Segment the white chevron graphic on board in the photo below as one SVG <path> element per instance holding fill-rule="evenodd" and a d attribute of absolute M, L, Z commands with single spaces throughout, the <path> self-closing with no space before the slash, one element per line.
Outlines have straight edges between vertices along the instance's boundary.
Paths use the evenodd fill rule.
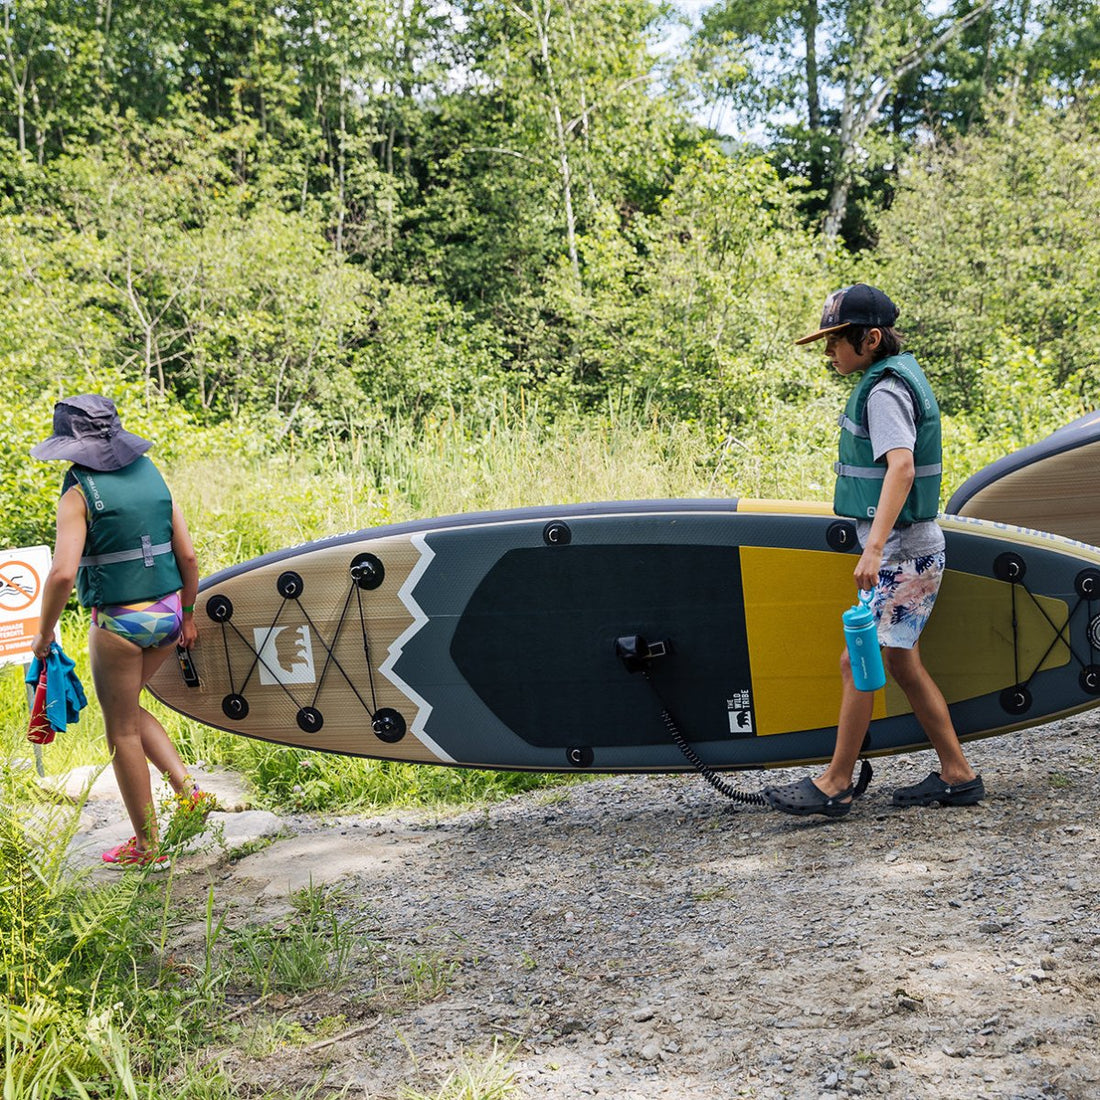
<path fill-rule="evenodd" d="M 384 675 L 417 706 L 417 713 L 410 726 L 410 731 L 443 763 L 455 763 L 454 759 L 432 740 L 425 732 L 425 726 L 433 706 L 395 672 L 395 667 L 408 641 L 427 625 L 430 619 L 413 597 L 413 591 L 436 554 L 427 544 L 423 534 L 410 535 L 410 542 L 419 550 L 420 558 L 397 594 L 414 620 L 409 626 L 390 646 L 385 660 L 379 667 L 379 671 Z"/>

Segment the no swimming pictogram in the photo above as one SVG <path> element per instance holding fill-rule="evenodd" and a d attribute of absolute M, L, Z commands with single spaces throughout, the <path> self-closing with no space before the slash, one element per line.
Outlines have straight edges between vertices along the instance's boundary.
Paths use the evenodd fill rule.
<path fill-rule="evenodd" d="M 9 612 L 18 612 L 30 607 L 40 597 L 41 581 L 38 573 L 30 563 L 14 559 L 0 563 L 0 609 Z"/>
<path fill-rule="evenodd" d="M 0 550 L 0 666 L 12 663 L 29 663 L 32 657 L 31 644 L 40 626 L 44 581 L 51 567 L 51 552 L 48 545 Z"/>

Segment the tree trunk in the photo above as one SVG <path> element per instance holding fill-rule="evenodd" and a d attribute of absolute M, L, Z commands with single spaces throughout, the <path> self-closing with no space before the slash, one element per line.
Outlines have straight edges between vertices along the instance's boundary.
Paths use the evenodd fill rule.
<path fill-rule="evenodd" d="M 819 22 L 819 15 L 817 0 L 807 0 L 803 8 L 803 30 L 806 50 L 805 73 L 807 88 L 807 125 L 812 134 L 820 130 L 821 123 L 818 63 L 816 45 L 816 34 Z"/>
<path fill-rule="evenodd" d="M 337 217 L 335 247 L 338 254 L 342 254 L 344 247 L 344 230 L 346 211 L 346 148 L 348 137 L 346 112 L 347 80 L 341 72 L 339 88 L 339 126 L 337 150 Z"/>
<path fill-rule="evenodd" d="M 4 5 L 3 46 L 7 61 L 15 103 L 17 127 L 17 142 L 20 153 L 26 153 L 26 92 L 30 68 L 30 59 L 24 56 L 21 74 L 17 65 L 16 55 L 15 31 L 12 22 L 12 5 Z"/>
<path fill-rule="evenodd" d="M 922 42 L 895 60 L 892 67 L 882 75 L 876 87 L 873 74 L 866 71 L 866 60 L 861 60 L 868 37 L 879 34 L 875 20 L 870 21 L 854 51 L 853 60 L 846 77 L 838 140 L 840 150 L 822 230 L 827 239 L 835 239 L 843 222 L 854 177 L 854 169 L 861 142 L 879 118 L 886 98 L 897 89 L 902 79 L 973 22 L 982 17 L 989 8 L 992 0 L 985 0 L 966 15 L 950 23 L 943 31 Z"/>
<path fill-rule="evenodd" d="M 538 0 L 534 0 L 532 7 L 533 22 L 537 33 L 541 58 L 546 76 L 558 155 L 558 161 L 569 259 L 576 279 L 580 282 L 579 254 L 576 237 L 576 223 L 573 199 L 572 171 L 569 155 L 566 128 L 555 78 L 551 62 L 549 32 L 550 12 Z"/>

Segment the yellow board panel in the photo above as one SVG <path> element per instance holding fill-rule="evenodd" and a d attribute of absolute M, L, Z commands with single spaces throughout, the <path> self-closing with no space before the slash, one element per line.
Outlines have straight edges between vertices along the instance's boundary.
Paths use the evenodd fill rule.
<path fill-rule="evenodd" d="M 737 502 L 737 512 L 741 514 L 747 513 L 813 515 L 834 516 L 835 512 L 831 504 L 822 502 L 810 502 L 768 498 L 739 498 Z"/>
<path fill-rule="evenodd" d="M 1054 625 L 1066 623 L 1069 608 L 1064 601 L 1048 597 L 1033 597 L 1018 587 L 1014 597 L 1018 649 L 1015 657 L 1013 645 L 1013 586 L 993 578 L 947 570 L 935 608 L 921 639 L 922 660 L 950 703 L 1002 690 L 1017 682 L 1017 662 L 1020 680 L 1030 678 L 1041 661 L 1041 670 L 1064 666 L 1072 657 Z"/>
<path fill-rule="evenodd" d="M 741 547 L 741 563 L 747 637 L 753 680 L 753 693 L 758 735 L 766 735 L 836 725 L 841 695 L 839 661 L 844 645 L 841 615 L 856 600 L 852 576 L 856 558 L 838 553 L 765 547 Z M 885 689 L 875 693 L 874 718 L 882 718 L 887 714 Z"/>
<path fill-rule="evenodd" d="M 854 556 L 826 552 L 766 547 L 741 547 L 741 563 L 748 646 L 753 674 L 753 691 L 758 735 L 835 726 L 840 702 L 839 660 L 844 642 L 840 615 L 856 600 L 853 580 Z M 936 606 L 921 639 L 922 660 L 950 703 L 1003 690 L 1021 679 L 1026 679 L 1037 669 L 1060 667 L 1072 658 L 1055 625 L 1065 623 L 1069 609 L 1063 600 L 1032 596 L 1018 588 L 1013 599 L 1011 585 L 995 579 L 947 570 Z M 874 719 L 912 711 L 903 693 L 889 676 L 886 687 L 875 694 Z M 1016 620 L 1017 648 L 1013 646 L 1013 614 Z"/>

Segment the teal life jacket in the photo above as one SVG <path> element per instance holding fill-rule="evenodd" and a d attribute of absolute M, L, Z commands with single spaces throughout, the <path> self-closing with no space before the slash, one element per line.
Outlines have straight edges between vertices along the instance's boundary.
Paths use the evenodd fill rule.
<path fill-rule="evenodd" d="M 83 493 L 88 512 L 88 532 L 77 574 L 77 594 L 83 607 L 96 607 L 157 598 L 182 588 L 182 580 L 172 548 L 172 497 L 161 475 L 150 459 L 143 455 L 118 471 L 101 472 L 74 465 L 69 472 Z"/>
<path fill-rule="evenodd" d="M 887 467 L 885 458 L 875 461 L 867 423 L 866 404 L 873 387 L 887 374 L 895 375 L 903 381 L 914 396 L 917 414 L 914 454 L 915 479 L 896 523 L 907 524 L 935 518 L 938 512 L 942 471 L 941 425 L 939 408 L 927 379 L 912 355 L 904 353 L 880 360 L 866 369 L 858 386 L 852 393 L 840 421 L 839 460 L 834 466 L 837 477 L 834 498 L 834 511 L 839 515 L 869 520 L 874 517 Z"/>

